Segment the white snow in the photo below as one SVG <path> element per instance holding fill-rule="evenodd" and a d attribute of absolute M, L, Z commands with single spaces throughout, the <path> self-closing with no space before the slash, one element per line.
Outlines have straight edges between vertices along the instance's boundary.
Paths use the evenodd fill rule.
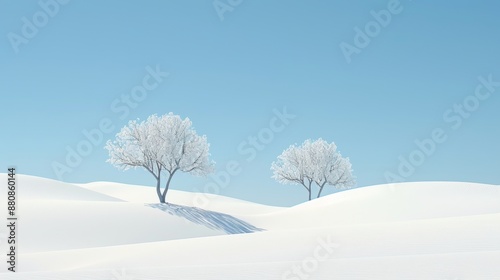
<path fill-rule="evenodd" d="M 195 207 L 203 206 L 204 209 L 222 212 L 229 211 L 230 214 L 264 214 L 283 209 L 282 207 L 269 206 L 255 203 L 222 196 L 205 193 L 194 193 L 170 189 L 167 195 L 167 201 L 172 203 Z M 158 203 L 158 198 L 154 188 L 135 185 L 129 185 L 111 182 L 95 182 L 86 184 L 79 184 L 80 187 L 109 196 L 130 202 L 145 203 Z"/>
<path fill-rule="evenodd" d="M 103 182 L 77 185 L 63 183 L 31 176 L 19 175 L 19 273 L 9 273 L 2 264 L 0 279 L 90 279 L 123 280 L 170 279 L 355 279 L 385 280 L 418 279 L 454 280 L 476 279 L 500 279 L 500 186 L 452 182 L 426 182 L 371 186 L 337 193 L 292 207 L 272 207 L 225 197 L 171 190 L 167 196 L 168 201 L 175 204 L 172 215 L 146 205 L 157 201 L 154 188 Z M 265 230 L 244 234 L 227 234 L 225 229 L 240 221 Z M 207 220 L 223 218 L 220 230 L 207 227 Z M 201 195 L 208 201 L 202 209 L 192 208 Z M 0 251 L 5 256 L 6 244 L 1 242 Z M 5 228 L 1 227 L 0 236 L 6 236 Z M 188 216 L 191 212 L 196 213 L 194 217 Z"/>

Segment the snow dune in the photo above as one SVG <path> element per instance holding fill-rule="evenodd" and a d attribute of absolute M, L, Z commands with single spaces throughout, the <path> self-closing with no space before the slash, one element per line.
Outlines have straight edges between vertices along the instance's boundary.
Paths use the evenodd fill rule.
<path fill-rule="evenodd" d="M 202 207 L 207 210 L 222 212 L 228 211 L 232 214 L 248 214 L 252 215 L 259 214 L 263 214 L 285 209 L 281 207 L 269 206 L 237 199 L 211 194 L 194 193 L 170 189 L 168 193 L 167 201 L 176 204 L 193 207 Z M 129 185 L 111 182 L 92 182 L 94 183 L 82 184 L 78 186 L 89 190 L 126 201 L 130 202 L 145 203 L 158 203 L 158 199 L 156 193 L 152 187 L 147 187 L 135 185 Z"/>
<path fill-rule="evenodd" d="M 18 175 L 17 178 L 18 185 L 20 186 L 19 195 L 23 201 L 28 201 L 32 204 L 32 201 L 49 200 L 76 201 L 89 201 L 93 202 L 100 201 L 122 201 L 121 199 L 111 196 L 82 188 L 76 185 L 49 179 L 26 175 Z M 2 173 L 2 179 L 6 174 Z M 2 191 L 2 195 L 6 195 Z"/>
<path fill-rule="evenodd" d="M 110 246 L 159 241 L 225 234 L 224 231 L 189 222 L 185 219 L 174 215 L 167 215 L 150 207 L 146 207 L 141 203 L 131 203 L 74 185 L 37 177 L 22 175 L 18 175 L 18 203 L 19 231 L 18 236 L 21 244 L 19 248 L 19 253 L 28 253 Z M 0 235 L 6 235 L 6 230 L 3 226 L 0 230 Z M 0 244 L 3 248 L 7 244 Z M 6 215 L 4 210 L 1 215 Z M 6 196 L 3 191 L 1 195 Z"/>
<path fill-rule="evenodd" d="M 420 183 L 404 183 L 373 186 L 350 190 L 319 198 L 261 218 L 255 221 L 259 227 L 282 229 L 287 228 L 298 228 L 324 226 L 330 226 L 383 223 L 401 221 L 410 221 L 424 219 L 431 219 L 500 213 L 500 187 L 492 185 L 454 182 L 424 182 Z M 301 219 L 288 219 L 295 216 Z"/>
<path fill-rule="evenodd" d="M 20 199 L 20 273 L 0 273 L 0 279 L 104 279 L 108 280 L 185 279 L 405 279 L 461 280 L 466 279 L 500 279 L 500 186 L 452 182 L 427 182 L 372 186 L 338 193 L 292 207 L 272 207 L 220 196 L 174 191 L 169 194 L 169 200 L 176 205 L 158 205 L 152 188 L 103 182 L 80 185 L 73 185 L 35 177 L 20 175 L 19 184 L 25 187 Z M 238 234 L 226 229 L 243 229 L 252 233 Z M 204 207 L 199 207 L 196 202 L 202 195 L 206 201 Z"/>

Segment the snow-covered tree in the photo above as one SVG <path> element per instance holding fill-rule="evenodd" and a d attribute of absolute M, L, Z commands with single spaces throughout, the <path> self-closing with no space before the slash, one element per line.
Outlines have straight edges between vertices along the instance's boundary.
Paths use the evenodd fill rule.
<path fill-rule="evenodd" d="M 307 140 L 300 146 L 292 145 L 277 157 L 277 161 L 273 162 L 271 168 L 273 172 L 273 178 L 279 182 L 285 184 L 289 183 L 302 185 L 308 192 L 310 201 L 312 197 L 312 187 L 315 183 L 319 188 L 317 196 L 319 198 L 325 186 L 328 185 L 341 189 L 345 189 L 354 186 L 355 180 L 352 174 L 352 167 L 349 158 L 345 158 L 338 152 L 335 143 L 327 143 L 324 139 L 319 139 L 315 141 Z"/>
<path fill-rule="evenodd" d="M 183 119 L 179 116 L 171 113 L 161 116 L 153 115 L 143 122 L 131 121 L 117 133 L 114 141 L 108 140 L 105 147 L 109 153 L 108 162 L 123 170 L 140 167 L 145 168 L 156 180 L 156 192 L 161 203 L 165 203 L 168 190 L 173 176 L 178 172 L 184 172 L 199 176 L 204 176 L 214 171 L 214 162 L 209 159 L 209 145 L 205 135 L 199 136 L 192 126 L 192 122 L 187 118 Z M 166 174 L 167 180 L 165 188 L 161 191 L 161 180 L 162 174 Z"/>

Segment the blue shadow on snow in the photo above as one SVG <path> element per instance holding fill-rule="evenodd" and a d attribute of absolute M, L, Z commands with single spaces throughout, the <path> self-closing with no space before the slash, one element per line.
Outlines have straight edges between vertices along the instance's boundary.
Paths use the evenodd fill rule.
<path fill-rule="evenodd" d="M 263 231 L 263 229 L 258 228 L 244 221 L 227 214 L 213 211 L 210 211 L 198 208 L 166 203 L 168 204 L 157 203 L 152 204 L 147 204 L 145 205 L 160 210 L 169 214 L 178 216 L 186 219 L 194 223 L 202 225 L 212 229 L 221 230 L 229 234 L 251 233 L 258 231 Z"/>

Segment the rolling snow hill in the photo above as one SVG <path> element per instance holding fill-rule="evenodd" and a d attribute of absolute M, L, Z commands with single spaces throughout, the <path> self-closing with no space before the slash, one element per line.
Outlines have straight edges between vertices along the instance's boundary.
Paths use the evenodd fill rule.
<path fill-rule="evenodd" d="M 292 207 L 273 207 L 215 195 L 184 192 L 173 190 L 168 195 L 169 206 L 156 204 L 156 196 L 153 188 L 104 182 L 75 185 L 31 176 L 19 175 L 19 273 L 0 272 L 0 279 L 104 279 L 108 280 L 187 279 L 432 279 L 440 280 L 500 279 L 500 186 L 452 182 L 424 182 L 373 186 L 341 192 Z M 0 252 L 6 252 L 6 242 L 0 242 Z M 226 229 L 243 229 L 244 234 L 230 234 L 239 232 Z M 7 234 L 3 226 L 0 230 L 1 238 Z M 201 195 L 205 203 L 199 204 Z"/>

